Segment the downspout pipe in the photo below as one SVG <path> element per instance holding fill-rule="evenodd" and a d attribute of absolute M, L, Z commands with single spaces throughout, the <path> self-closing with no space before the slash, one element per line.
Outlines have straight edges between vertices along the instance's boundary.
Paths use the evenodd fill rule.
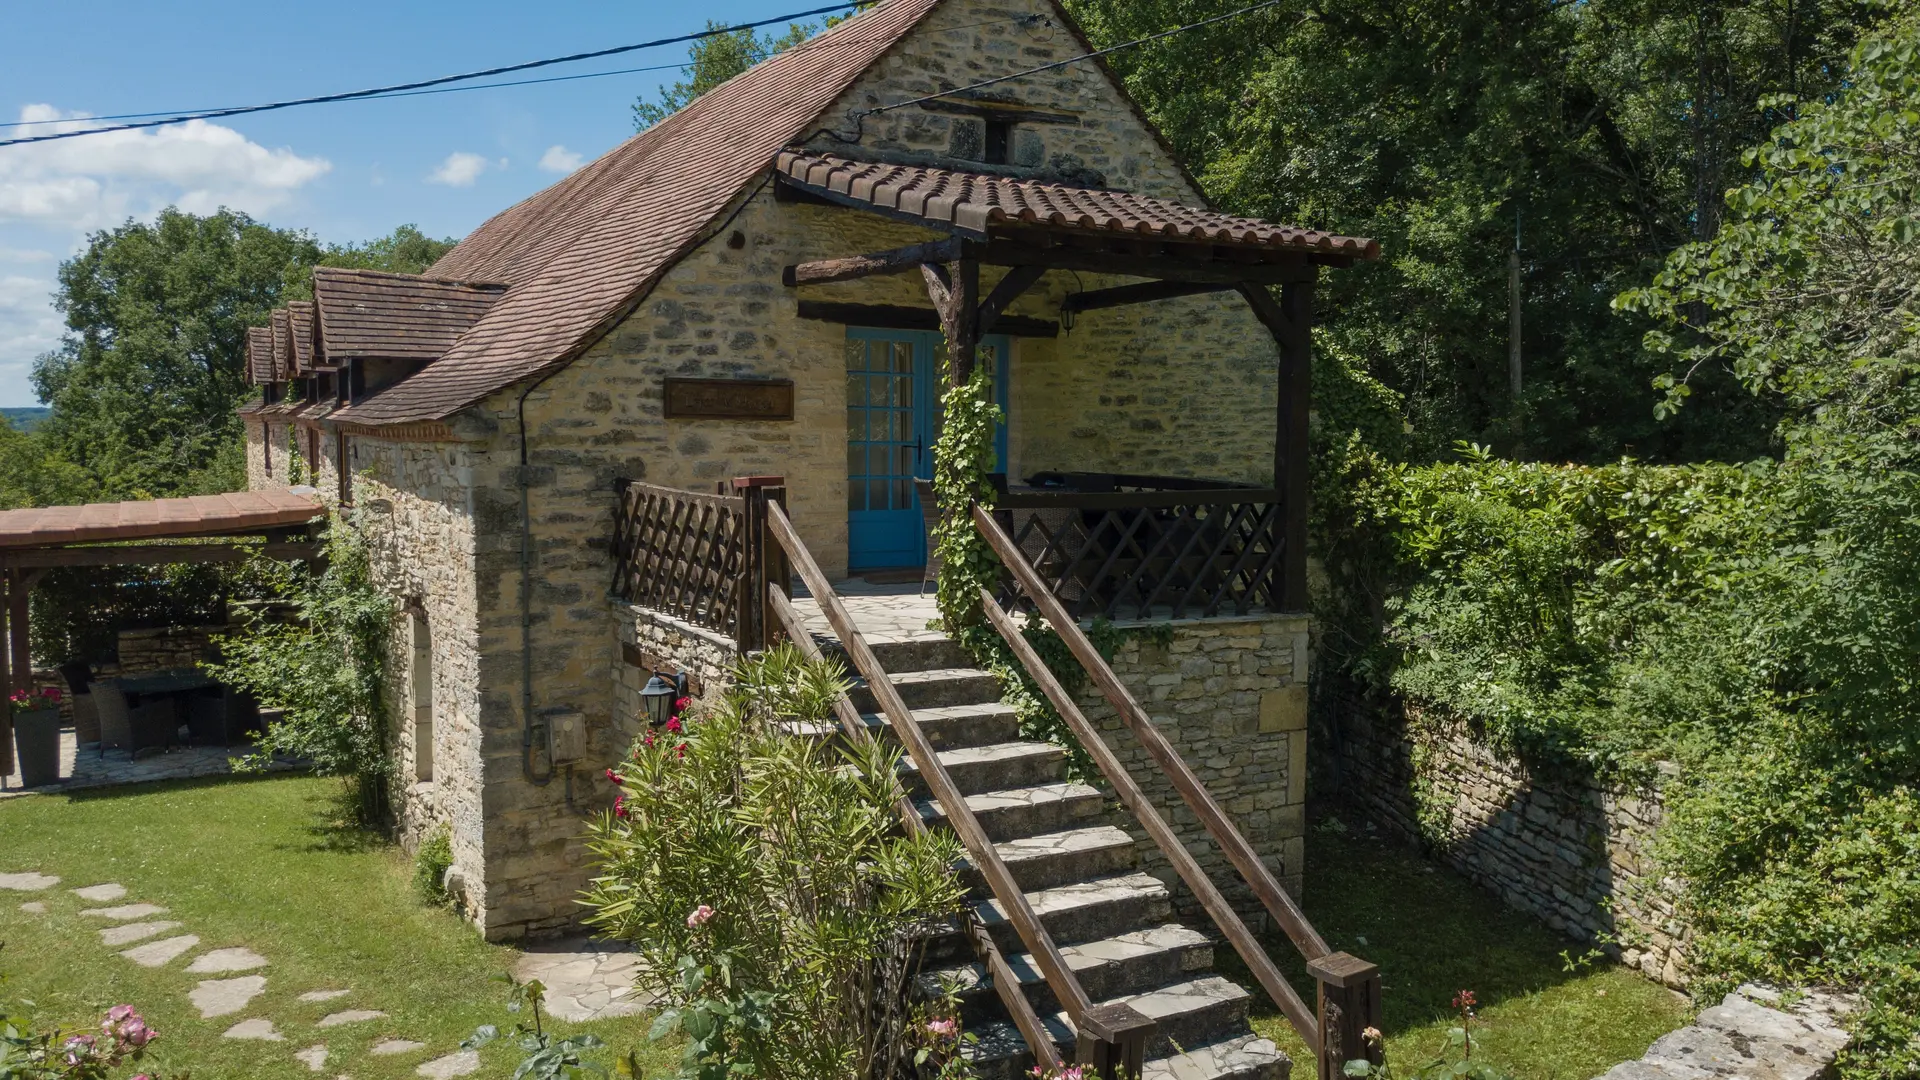
<path fill-rule="evenodd" d="M 533 538 L 530 505 L 531 469 L 525 407 L 529 395 L 562 369 L 557 367 L 529 385 L 519 396 L 516 409 L 518 429 L 519 464 L 517 472 L 520 534 L 519 552 L 520 574 L 519 592 L 522 652 L 522 685 L 521 689 L 523 721 L 522 744 L 523 777 L 532 784 L 543 787 L 552 782 L 554 771 L 551 759 L 551 733 L 546 731 L 549 762 L 544 773 L 537 772 L 534 765 L 536 730 L 545 728 L 535 720 L 533 682 L 532 580 L 534 568 Z"/>

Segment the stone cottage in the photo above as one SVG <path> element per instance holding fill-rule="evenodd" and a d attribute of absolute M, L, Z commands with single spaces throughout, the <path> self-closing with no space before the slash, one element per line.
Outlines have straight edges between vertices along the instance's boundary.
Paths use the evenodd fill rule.
<path fill-rule="evenodd" d="M 1376 255 L 1373 243 L 1220 215 L 1054 0 L 891 0 L 767 61 L 480 227 L 422 276 L 317 269 L 311 304 L 290 304 L 250 338 L 250 372 L 264 393 L 244 410 L 252 487 L 308 486 L 357 512 L 375 537 L 380 574 L 404 604 L 393 691 L 406 834 L 447 823 L 468 916 L 492 939 L 559 931 L 576 923 L 585 876 L 580 819 L 612 799 L 600 775 L 642 729 L 637 692 L 653 669 L 680 668 L 711 687 L 738 643 L 728 636 L 611 594 L 625 485 L 708 494 L 737 477 L 784 477 L 786 508 L 806 548 L 834 580 L 903 571 L 917 586 L 926 543 L 912 479 L 928 476 L 946 339 L 929 280 L 984 297 L 975 342 L 1005 414 L 997 453 L 1010 483 L 1096 475 L 1113 490 L 1239 486 L 1274 497 L 1233 520 L 1271 539 L 1246 548 L 1243 597 L 1229 609 L 1140 596 L 1130 618 L 1165 628 L 1125 642 L 1116 664 L 1283 882 L 1298 887 L 1304 798 L 1306 332 L 1316 271 Z M 1090 696 L 1088 713 L 1118 732 L 1113 711 Z"/>

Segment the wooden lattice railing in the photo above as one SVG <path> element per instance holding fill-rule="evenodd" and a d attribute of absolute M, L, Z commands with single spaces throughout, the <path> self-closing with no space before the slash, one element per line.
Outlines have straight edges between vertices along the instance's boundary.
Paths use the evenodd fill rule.
<path fill-rule="evenodd" d="M 621 487 L 613 550 L 617 564 L 613 592 L 621 599 L 736 638 L 741 633 L 751 541 L 748 525 L 747 500 L 741 496 L 699 494 L 630 480 Z"/>
<path fill-rule="evenodd" d="M 1142 490 L 1091 493 L 1018 491 L 999 496 L 995 516 L 1023 558 L 1074 618 L 1100 616 L 1112 619 L 1174 618 L 1287 610 L 1290 604 L 1285 592 L 1285 508 L 1277 490 L 1248 488 L 1144 489 L 1150 478 L 1126 478 Z M 1008 584 L 1007 599 L 1017 594 Z"/>

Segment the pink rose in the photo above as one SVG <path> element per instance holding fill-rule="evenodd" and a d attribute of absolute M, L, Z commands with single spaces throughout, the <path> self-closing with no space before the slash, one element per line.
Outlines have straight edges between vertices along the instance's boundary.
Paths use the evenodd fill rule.
<path fill-rule="evenodd" d="M 926 1026 L 928 1032 L 936 1038 L 947 1039 L 953 1038 L 957 1033 L 957 1023 L 953 1019 L 945 1018 L 940 1018 L 928 1022 Z"/>
<path fill-rule="evenodd" d="M 703 926 L 715 916 L 715 910 L 707 904 L 701 904 L 687 917 L 686 924 L 689 929 L 697 929 Z"/>

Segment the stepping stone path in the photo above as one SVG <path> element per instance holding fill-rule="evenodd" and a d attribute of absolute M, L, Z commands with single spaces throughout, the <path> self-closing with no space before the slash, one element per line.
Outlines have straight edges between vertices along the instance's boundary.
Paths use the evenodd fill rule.
<path fill-rule="evenodd" d="M 197 946 L 200 940 L 197 936 L 189 934 L 160 940 L 123 951 L 119 954 L 143 967 L 156 968 L 164 966 Z"/>
<path fill-rule="evenodd" d="M 323 1044 L 317 1044 L 294 1054 L 294 1058 L 304 1064 L 313 1072 L 318 1072 L 322 1071 L 329 1056 L 328 1048 Z"/>
<path fill-rule="evenodd" d="M 580 937 L 529 945 L 515 967 L 515 977 L 524 982 L 538 979 L 546 988 L 545 1008 L 551 1016 L 573 1023 L 640 1014 L 646 1002 L 631 999 L 639 957 L 616 945 Z"/>
<path fill-rule="evenodd" d="M 30 901 L 20 905 L 20 911 L 30 914 L 45 914 L 48 910 L 45 903 L 37 901 Z"/>
<path fill-rule="evenodd" d="M 330 1014 L 320 1020 L 316 1026 L 322 1028 L 329 1028 L 351 1023 L 363 1022 L 388 1017 L 384 1011 L 364 1010 L 349 1010 Z"/>
<path fill-rule="evenodd" d="M 127 921 L 147 918 L 168 913 L 167 908 L 151 904 L 138 903 L 108 908 L 97 908 L 81 910 L 80 914 L 84 916 L 95 916 L 117 921 Z"/>
<path fill-rule="evenodd" d="M 425 1048 L 426 1043 L 402 1039 L 387 1039 L 371 1047 L 370 1053 L 376 1056 L 395 1056 L 415 1052 Z"/>
<path fill-rule="evenodd" d="M 0 889 L 16 891 L 40 891 L 51 888 L 59 883 L 60 879 L 56 876 L 43 875 L 35 872 L 0 874 Z"/>
<path fill-rule="evenodd" d="M 104 928 L 99 931 L 100 938 L 103 944 L 116 947 L 126 945 L 168 931 L 179 928 L 182 924 L 176 921 L 153 921 L 125 924 Z"/>
<path fill-rule="evenodd" d="M 115 883 L 104 884 L 71 890 L 75 895 L 84 900 L 97 903 L 109 903 L 126 897 L 127 891 L 123 885 Z"/>
<path fill-rule="evenodd" d="M 336 999 L 352 992 L 343 988 L 333 990 L 326 990 L 312 991 L 299 995 L 297 999 L 302 1002 L 324 1002 Z"/>
<path fill-rule="evenodd" d="M 265 958 L 250 950 L 242 948 L 227 948 L 212 951 L 198 958 L 186 969 L 188 973 L 222 973 L 251 970 L 266 966 L 268 962 Z"/>
<path fill-rule="evenodd" d="M 465 1050 L 421 1064 L 415 1071 L 417 1075 L 435 1080 L 444 1080 L 471 1075 L 479 1070 L 481 1064 L 478 1052 L 473 1050 Z"/>
<path fill-rule="evenodd" d="M 188 996 L 191 1003 L 200 1010 L 201 1018 L 210 1018 L 232 1014 L 243 1010 L 250 1001 L 264 991 L 267 980 L 262 976 L 244 976 L 235 979 L 202 981 Z"/>
<path fill-rule="evenodd" d="M 1619 1064 L 1596 1080 L 1749 1080 L 1817 1080 L 1828 1076 L 1836 1056 L 1851 1041 L 1841 1022 L 1855 1008 L 1852 999 L 1811 991 L 1787 1007 L 1779 990 L 1747 983 L 1698 1016 L 1692 1025 L 1675 1030 L 1655 1041 L 1642 1059 Z"/>
<path fill-rule="evenodd" d="M 233 1026 L 223 1033 L 223 1038 L 242 1040 L 271 1041 L 284 1041 L 284 1036 L 275 1030 L 273 1022 L 268 1019 L 248 1019 Z"/>

